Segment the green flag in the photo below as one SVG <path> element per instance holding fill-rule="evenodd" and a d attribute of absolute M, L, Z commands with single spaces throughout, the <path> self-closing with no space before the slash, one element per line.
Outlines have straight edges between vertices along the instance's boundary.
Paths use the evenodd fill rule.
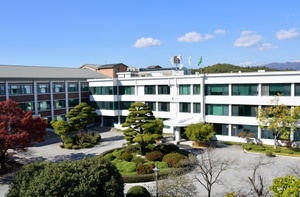
<path fill-rule="evenodd" d="M 202 62 L 202 56 L 201 56 L 198 62 L 198 67 Z"/>

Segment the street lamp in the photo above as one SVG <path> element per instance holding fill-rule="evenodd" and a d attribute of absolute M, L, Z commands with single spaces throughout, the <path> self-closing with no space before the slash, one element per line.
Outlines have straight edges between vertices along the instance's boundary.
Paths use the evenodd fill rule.
<path fill-rule="evenodd" d="M 157 165 L 156 163 L 154 170 L 153 168 L 153 170 L 155 173 L 156 187 L 156 197 L 158 197 L 158 173 L 160 170 Z"/>

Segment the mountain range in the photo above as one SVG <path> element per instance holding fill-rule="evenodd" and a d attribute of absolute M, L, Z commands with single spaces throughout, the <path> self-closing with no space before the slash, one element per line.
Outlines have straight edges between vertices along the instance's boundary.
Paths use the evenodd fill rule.
<path fill-rule="evenodd" d="M 271 63 L 263 65 L 261 65 L 269 68 L 284 70 L 289 69 L 296 70 L 300 70 L 300 61 L 298 62 L 293 62 L 277 63 Z"/>

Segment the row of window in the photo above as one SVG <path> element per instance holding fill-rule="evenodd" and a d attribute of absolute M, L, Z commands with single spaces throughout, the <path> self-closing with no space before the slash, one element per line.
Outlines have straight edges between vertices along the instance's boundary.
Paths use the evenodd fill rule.
<path fill-rule="evenodd" d="M 119 110 L 117 109 L 124 110 L 128 110 L 133 102 L 135 101 L 129 101 L 113 102 L 93 101 L 91 102 L 91 106 L 95 108 L 95 109 L 108 110 Z M 181 102 L 183 103 L 179 103 L 179 110 L 180 112 L 193 113 L 201 113 L 201 108 L 200 103 L 189 103 Z M 145 102 L 150 108 L 153 111 L 158 111 L 169 112 L 170 110 L 170 103 L 168 102 Z M 190 107 L 193 106 L 193 108 Z"/>
<path fill-rule="evenodd" d="M 38 110 L 41 111 L 50 110 L 51 108 L 51 101 L 41 101 L 39 102 L 38 103 Z M 34 110 L 34 102 L 21 102 L 23 103 L 19 103 L 20 108 L 21 108 L 26 111 L 29 110 Z M 53 100 L 53 105 L 54 109 L 62 109 L 66 107 L 66 101 L 64 100 L 55 100 L 54 102 Z M 69 107 L 74 107 L 79 104 L 79 99 L 69 99 L 68 103 L 69 105 Z M 84 102 L 83 100 L 82 102 Z"/>
<path fill-rule="evenodd" d="M 232 126 L 231 124 L 231 136 L 237 136 L 242 132 L 250 133 L 254 134 L 254 138 L 258 138 L 259 137 L 262 139 L 274 139 L 273 132 L 264 128 L 261 131 L 261 136 L 258 136 L 258 126 L 250 125 L 237 125 L 233 124 Z M 229 134 L 229 125 L 227 124 L 218 124 L 214 123 L 213 125 L 217 135 L 221 135 L 228 136 Z M 300 139 L 300 128 L 299 128 L 294 132 L 294 136 L 293 136 L 295 141 L 299 141 Z"/>
<path fill-rule="evenodd" d="M 9 95 L 29 94 L 33 94 L 33 85 L 31 84 L 9 84 L 8 87 L 8 91 Z M 50 84 L 37 84 L 37 93 L 41 94 L 46 93 L 50 93 Z M 54 93 L 65 92 L 65 83 L 53 83 L 53 91 Z M 78 92 L 78 83 L 68 83 L 68 92 Z M 81 91 L 89 91 L 89 87 L 87 83 L 81 83 Z M 5 89 L 5 84 L 0 84 L 0 95 L 4 95 L 6 94 Z"/>
<path fill-rule="evenodd" d="M 262 84 L 262 96 L 273 96 L 279 94 L 283 96 L 291 96 L 291 84 Z M 258 84 L 232 84 L 231 87 L 233 96 L 258 96 Z M 229 84 L 211 84 L 209 85 L 205 85 L 205 95 L 222 95 L 229 96 Z M 144 85 L 144 95 L 155 95 L 157 94 L 162 95 L 170 95 L 170 86 L 166 85 Z M 179 85 L 179 95 L 200 95 L 200 84 L 193 84 L 191 85 L 187 84 Z M 117 95 L 117 86 L 107 86 L 105 87 L 91 87 L 90 90 L 93 95 Z M 119 86 L 119 95 L 135 95 L 135 86 Z M 295 96 L 300 96 L 300 82 L 295 85 Z"/>

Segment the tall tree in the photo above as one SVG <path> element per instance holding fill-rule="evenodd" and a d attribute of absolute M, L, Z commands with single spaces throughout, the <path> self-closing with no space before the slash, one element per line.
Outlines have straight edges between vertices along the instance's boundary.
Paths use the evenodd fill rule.
<path fill-rule="evenodd" d="M 125 122 L 121 125 L 128 128 L 124 130 L 124 132 L 125 138 L 129 144 L 137 143 L 140 145 L 141 151 L 144 156 L 145 152 L 145 149 L 147 145 L 155 142 L 155 140 L 160 139 L 162 136 L 162 121 L 156 119 L 148 105 L 145 104 L 140 102 L 137 102 L 132 104 L 128 110 L 129 112 Z"/>
<path fill-rule="evenodd" d="M 95 119 L 97 115 L 94 108 L 91 107 L 91 106 L 84 102 L 81 103 L 70 110 L 68 114 L 65 116 L 69 119 L 69 123 L 72 131 L 77 130 L 84 129 L 85 132 L 87 132 L 87 126 L 95 122 Z"/>
<path fill-rule="evenodd" d="M 273 132 L 274 140 L 274 148 L 276 148 L 278 143 L 278 139 L 290 140 L 291 129 L 292 131 L 296 129 L 296 122 L 298 122 L 300 116 L 299 115 L 299 108 L 298 106 L 293 109 L 293 110 L 284 104 L 279 104 L 279 98 L 277 95 L 274 100 L 271 100 L 271 106 L 259 109 L 256 109 L 256 117 L 259 122 L 260 129 L 265 127 L 269 130 Z"/>
<path fill-rule="evenodd" d="M 43 141 L 46 134 L 47 123 L 41 118 L 33 115 L 32 111 L 23 111 L 19 106 L 17 102 L 11 100 L 7 100 L 0 103 L 0 161 L 2 170 L 6 171 L 7 169 L 6 163 L 7 151 L 10 149 L 17 151 L 26 151 L 28 147 L 32 145 L 35 142 L 39 142 Z"/>

